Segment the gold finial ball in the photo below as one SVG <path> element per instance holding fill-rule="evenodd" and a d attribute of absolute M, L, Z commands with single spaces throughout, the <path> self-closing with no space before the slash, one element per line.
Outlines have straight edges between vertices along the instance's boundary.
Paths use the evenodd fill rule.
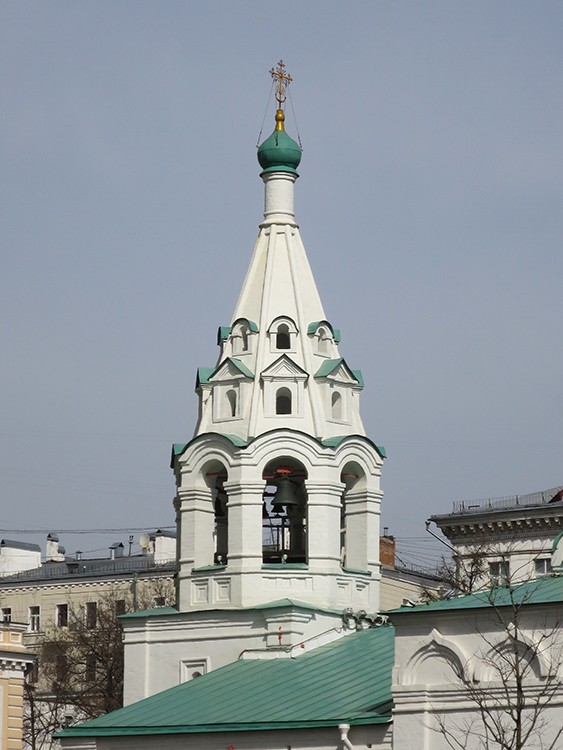
<path fill-rule="evenodd" d="M 285 116 L 284 111 L 280 108 L 278 108 L 276 112 L 275 118 L 276 124 L 276 130 L 284 130 L 284 126 Z"/>

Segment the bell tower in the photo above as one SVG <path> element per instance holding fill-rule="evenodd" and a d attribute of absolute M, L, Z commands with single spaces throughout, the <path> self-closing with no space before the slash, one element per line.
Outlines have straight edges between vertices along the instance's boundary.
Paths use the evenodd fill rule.
<path fill-rule="evenodd" d="M 360 414 L 361 372 L 352 368 L 340 354 L 340 331 L 327 319 L 309 265 L 294 214 L 294 188 L 302 155 L 300 145 L 285 132 L 284 102 L 291 79 L 281 61 L 272 71 L 277 101 L 274 132 L 259 146 L 258 156 L 264 188 L 264 213 L 251 261 L 231 322 L 218 328 L 219 357 L 214 367 L 199 367 L 195 383 L 200 411 L 193 439 L 173 447 L 172 465 L 178 487 L 175 502 L 178 536 L 177 606 L 180 612 L 250 608 L 282 600 L 338 611 L 348 608 L 377 611 L 379 600 L 379 522 L 381 494 L 379 483 L 384 451 L 366 437 Z"/>

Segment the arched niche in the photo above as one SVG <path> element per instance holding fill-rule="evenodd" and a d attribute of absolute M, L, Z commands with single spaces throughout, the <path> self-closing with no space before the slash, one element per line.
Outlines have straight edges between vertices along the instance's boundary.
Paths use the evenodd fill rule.
<path fill-rule="evenodd" d="M 273 320 L 268 329 L 268 334 L 270 342 L 270 350 L 273 352 L 283 352 L 294 351 L 298 330 L 296 324 L 291 318 L 283 316 Z"/>
<path fill-rule="evenodd" d="M 350 509 L 348 501 L 349 495 L 353 492 L 360 492 L 366 489 L 366 476 L 364 470 L 357 461 L 349 461 L 344 466 L 341 472 L 340 481 L 345 487 L 341 497 L 340 528 L 340 539 L 341 561 L 342 566 L 346 568 L 349 556 L 347 548 L 355 542 L 353 538 L 354 532 L 350 518 Z"/>
<path fill-rule="evenodd" d="M 204 465 L 202 469 L 202 479 L 210 490 L 210 497 L 213 507 L 214 526 L 213 524 L 214 548 L 213 560 L 208 562 L 215 564 L 226 564 L 228 559 L 228 496 L 224 486 L 228 478 L 228 473 L 225 465 L 217 460 L 212 460 Z"/>
<path fill-rule="evenodd" d="M 433 629 L 431 633 L 425 638 L 425 642 L 411 657 L 404 672 L 404 683 L 412 685 L 440 685 L 444 684 L 459 685 L 460 680 L 473 681 L 473 672 L 470 660 L 458 644 L 450 638 L 444 637 L 437 629 Z"/>
<path fill-rule="evenodd" d="M 307 563 L 307 496 L 305 484 L 307 477 L 307 472 L 303 464 L 293 458 L 281 456 L 270 460 L 264 467 L 262 475 L 264 482 L 263 511 L 263 562 L 275 564 Z"/>
<path fill-rule="evenodd" d="M 288 415 L 292 414 L 292 391 L 286 386 L 278 388 L 276 391 L 275 404 L 276 415 Z"/>

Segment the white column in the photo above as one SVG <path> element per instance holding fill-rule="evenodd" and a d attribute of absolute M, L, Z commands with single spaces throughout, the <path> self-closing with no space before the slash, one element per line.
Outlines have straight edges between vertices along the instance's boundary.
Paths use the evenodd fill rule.
<path fill-rule="evenodd" d="M 264 490 L 264 481 L 251 480 L 242 482 L 230 481 L 225 483 L 224 488 L 228 496 L 228 570 L 233 571 L 254 570 L 259 569 L 262 563 L 262 501 Z"/>
<path fill-rule="evenodd" d="M 264 220 L 260 226 L 263 227 L 275 223 L 288 224 L 296 226 L 294 211 L 294 184 L 297 178 L 297 174 L 284 172 L 262 173 L 265 186 L 264 215 Z"/>
<path fill-rule="evenodd" d="M 346 493 L 345 497 L 346 507 L 346 567 L 353 570 L 377 572 L 379 568 L 379 527 L 381 492 L 367 489 L 361 489 L 356 491 L 352 490 Z"/>
<path fill-rule="evenodd" d="M 318 482 L 306 480 L 307 496 L 307 531 L 308 553 L 308 566 L 310 570 L 319 570 L 334 569 L 340 566 L 340 518 L 341 496 L 345 486 L 339 482 Z"/>

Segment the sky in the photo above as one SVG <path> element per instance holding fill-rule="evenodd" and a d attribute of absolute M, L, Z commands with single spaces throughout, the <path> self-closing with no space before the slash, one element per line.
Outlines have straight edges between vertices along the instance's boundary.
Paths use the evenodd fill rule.
<path fill-rule="evenodd" d="M 169 465 L 171 443 L 190 439 L 196 418 L 195 368 L 216 364 L 216 327 L 229 324 L 262 218 L 263 187 L 256 158 L 256 142 L 274 129 L 268 70 L 282 57 L 293 79 L 287 129 L 303 143 L 295 212 L 328 318 L 342 332 L 341 355 L 365 376 L 362 413 L 368 435 L 384 448 L 382 525 L 397 537 L 401 560 L 428 566 L 438 553 L 423 524 L 431 514 L 451 511 L 453 502 L 527 493 L 563 485 L 563 351 L 561 339 L 563 262 L 563 4 L 558 2 L 407 0 L 185 2 L 184 0 L 0 1 L 1 176 L 0 181 L 0 537 L 44 543 L 46 532 L 58 531 L 66 550 L 105 554 L 110 543 L 140 532 L 173 525 L 174 480 Z"/>

